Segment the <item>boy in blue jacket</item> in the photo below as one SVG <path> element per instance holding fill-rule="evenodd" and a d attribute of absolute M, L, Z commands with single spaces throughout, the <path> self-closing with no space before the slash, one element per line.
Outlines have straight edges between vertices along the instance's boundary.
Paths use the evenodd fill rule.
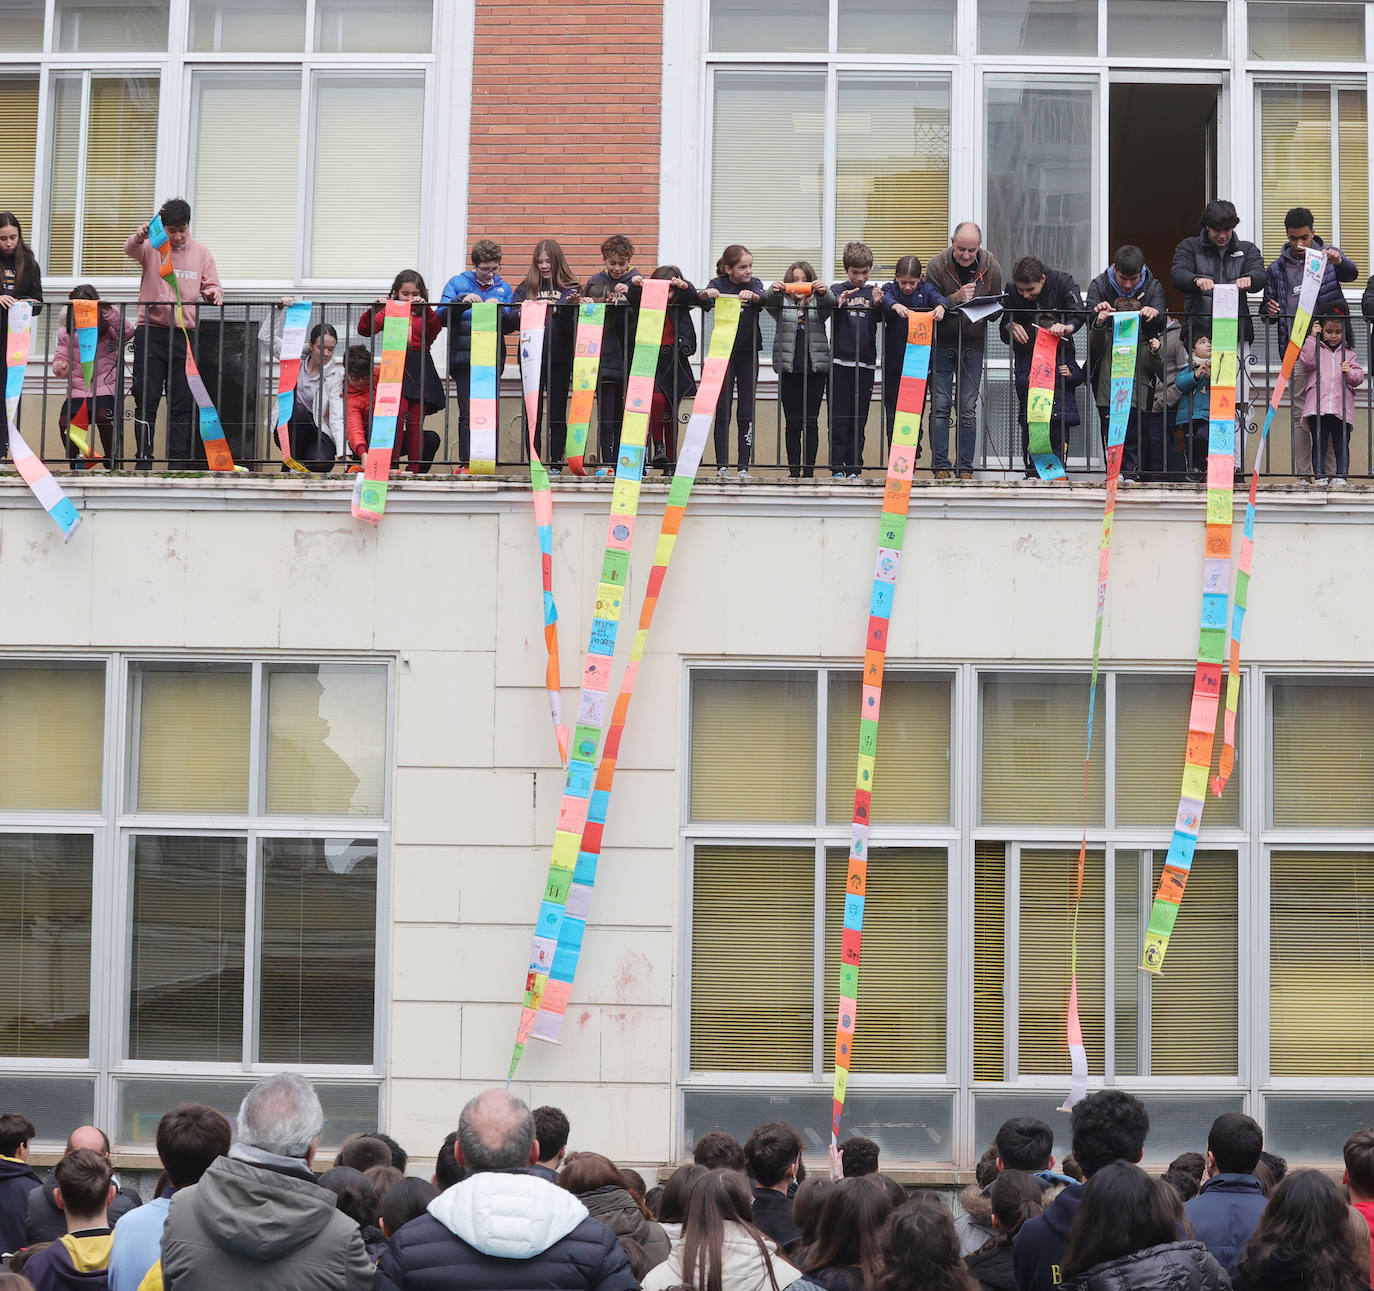
<path fill-rule="evenodd" d="M 471 317 L 469 311 L 473 304 L 495 301 L 507 305 L 513 300 L 513 288 L 500 275 L 502 248 L 492 240 L 482 239 L 474 244 L 471 251 L 472 268 L 450 278 L 443 291 L 440 304 L 436 311 L 440 321 L 448 324 L 449 371 L 454 381 L 459 410 L 458 441 L 459 468 L 468 466 L 470 447 Z M 498 377 L 504 366 L 504 338 L 498 344 Z"/>
<path fill-rule="evenodd" d="M 1220 1115 L 1209 1130 L 1206 1159 L 1207 1176 L 1198 1195 L 1187 1203 L 1184 1210 L 1197 1240 L 1203 1243 L 1228 1274 L 1232 1274 L 1262 1216 L 1267 1200 L 1259 1179 L 1254 1175 L 1263 1145 L 1263 1133 L 1258 1123 L 1247 1115 L 1233 1112 Z"/>

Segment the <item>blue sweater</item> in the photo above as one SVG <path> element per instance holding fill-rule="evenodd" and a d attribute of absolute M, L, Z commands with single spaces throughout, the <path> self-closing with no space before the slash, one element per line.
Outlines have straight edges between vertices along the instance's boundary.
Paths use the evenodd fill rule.
<path fill-rule="evenodd" d="M 876 336 L 880 320 L 883 314 L 882 298 L 875 304 L 872 296 L 877 284 L 867 283 L 846 300 L 840 300 L 843 293 L 856 290 L 849 281 L 831 284 L 830 291 L 839 302 L 833 315 L 832 330 L 832 348 L 833 362 L 846 365 L 875 368 L 877 364 Z"/>
<path fill-rule="evenodd" d="M 495 275 L 490 286 L 485 289 L 480 285 L 473 270 L 469 269 L 451 278 L 446 285 L 436 312 L 441 322 L 445 322 L 449 329 L 449 372 L 466 371 L 470 366 L 471 326 L 470 305 L 463 303 L 461 298 L 469 294 L 476 294 L 485 302 L 494 301 L 508 305 L 513 299 L 513 289 L 499 274 Z"/>

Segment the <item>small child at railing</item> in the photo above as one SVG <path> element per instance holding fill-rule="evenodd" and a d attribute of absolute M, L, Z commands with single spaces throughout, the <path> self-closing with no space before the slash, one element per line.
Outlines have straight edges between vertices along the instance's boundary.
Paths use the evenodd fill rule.
<path fill-rule="evenodd" d="M 907 319 L 910 313 L 928 311 L 933 313 L 934 321 L 939 322 L 953 306 L 931 283 L 922 281 L 923 265 L 916 255 L 905 255 L 896 261 L 893 280 L 883 288 L 884 321 L 885 329 L 883 381 L 886 439 L 890 446 L 895 419 L 898 393 L 908 339 Z M 921 451 L 918 438 L 917 455 Z"/>
<path fill-rule="evenodd" d="M 59 413 L 59 425 L 71 469 L 81 469 L 102 462 L 92 452 L 86 456 L 71 437 L 71 426 L 85 420 L 85 435 L 90 436 L 98 429 L 106 467 L 110 466 L 116 454 L 116 405 L 122 377 L 121 350 L 137 331 L 132 317 L 122 317 L 117 306 L 105 302 L 99 309 L 93 383 L 87 384 L 80 359 L 73 309 L 68 307 L 66 324 L 58 334 L 52 364 L 53 374 L 65 381 L 66 396 Z M 70 291 L 70 300 L 100 301 L 99 292 L 91 284 L 81 284 Z"/>
<path fill-rule="evenodd" d="M 425 436 L 423 421 L 425 416 L 443 409 L 446 401 L 444 390 L 429 350 L 444 327 L 438 316 L 427 303 L 428 292 L 424 279 L 416 270 L 406 270 L 396 274 L 388 298 L 378 298 L 374 306 L 359 318 L 356 330 L 364 336 L 381 335 L 386 299 L 407 302 L 411 305 L 411 318 L 396 435 L 396 450 L 393 454 L 392 469 L 399 470 L 400 452 L 404 450 L 411 473 L 428 472 L 432 458 L 424 456 Z"/>
<path fill-rule="evenodd" d="M 1312 459 L 1314 475 L 1318 483 L 1329 483 L 1331 487 L 1344 487 L 1349 473 L 1349 442 L 1355 414 L 1355 390 L 1365 381 L 1365 374 L 1353 349 L 1348 346 L 1345 332 L 1347 320 L 1342 311 L 1334 310 L 1325 316 L 1304 343 L 1300 360 L 1312 374 L 1303 404 L 1303 418 L 1312 440 Z M 1335 476 L 1325 474 L 1328 447 L 1334 452 Z"/>
<path fill-rule="evenodd" d="M 801 259 L 790 265 L 782 281 L 774 282 L 764 296 L 764 306 L 776 320 L 773 361 L 785 423 L 785 442 L 790 478 L 813 478 L 819 443 L 818 420 L 831 366 L 831 352 L 826 327 L 837 303 L 826 284 L 818 282 L 816 271 L 810 263 Z"/>

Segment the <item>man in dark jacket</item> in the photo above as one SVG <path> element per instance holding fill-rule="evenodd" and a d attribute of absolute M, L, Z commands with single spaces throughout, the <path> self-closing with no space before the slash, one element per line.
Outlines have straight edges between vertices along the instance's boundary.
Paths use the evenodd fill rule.
<path fill-rule="evenodd" d="M 1323 240 L 1314 234 L 1312 212 L 1303 206 L 1287 211 L 1285 218 L 1287 245 L 1267 270 L 1263 299 L 1263 317 L 1267 323 L 1278 323 L 1278 344 L 1274 359 L 1281 359 L 1288 344 L 1303 274 L 1306 250 L 1311 247 L 1323 250 L 1327 259 L 1313 317 L 1323 317 L 1335 306 L 1345 307 L 1345 296 L 1340 284 L 1355 281 L 1359 274 L 1358 266 L 1335 247 L 1327 247 Z M 1307 338 L 1299 337 L 1299 345 Z"/>
<path fill-rule="evenodd" d="M 1115 301 L 1123 298 L 1139 301 L 1141 322 L 1141 341 L 1156 336 L 1163 337 L 1167 323 L 1167 301 L 1162 283 L 1153 275 L 1146 264 L 1143 251 L 1137 246 L 1127 244 L 1117 249 L 1111 265 L 1091 281 L 1084 302 L 1093 329 L 1111 329 Z M 1090 348 L 1090 382 L 1096 388 L 1099 363 L 1094 361 Z M 1104 436 L 1107 428 L 1105 420 L 1102 427 Z"/>
<path fill-rule="evenodd" d="M 530 1171 L 540 1152 L 532 1115 L 524 1102 L 503 1090 L 491 1088 L 467 1103 L 460 1117 L 455 1156 L 470 1174 L 431 1202 L 428 1213 L 403 1226 L 393 1236 L 378 1265 L 376 1291 L 479 1291 L 501 1291 L 535 1287 L 595 1291 L 635 1291 L 637 1284 L 625 1254 L 612 1231 L 569 1192 Z"/>
<path fill-rule="evenodd" d="M 803 1148 L 800 1136 L 786 1123 L 771 1123 L 755 1128 L 744 1148 L 749 1175 L 753 1180 L 754 1222 L 786 1255 L 794 1252 L 801 1243 L 801 1233 L 793 1217 L 791 1194 Z"/>
<path fill-rule="evenodd" d="M 1233 204 L 1225 200 L 1214 200 L 1203 210 L 1199 236 L 1185 238 L 1175 249 L 1171 270 L 1171 284 L 1186 296 L 1184 327 L 1186 341 L 1191 345 L 1191 322 L 1196 319 L 1210 327 L 1213 289 L 1219 283 L 1236 285 L 1240 293 L 1240 335 L 1247 344 L 1253 341 L 1254 335 L 1246 294 L 1260 289 L 1264 281 L 1265 269 L 1261 251 L 1254 243 L 1235 238 L 1239 217 Z"/>
<path fill-rule="evenodd" d="M 26 1231 L 28 1244 L 57 1241 L 67 1232 L 66 1220 L 55 1199 L 57 1184 L 56 1174 L 54 1170 L 48 1172 L 41 1186 L 30 1190 L 27 1203 Z M 72 1132 L 67 1141 L 64 1155 L 82 1149 L 96 1152 L 111 1161 L 111 1146 L 107 1135 L 95 1126 L 81 1126 Z M 108 1216 L 111 1227 L 120 1217 L 142 1204 L 136 1191 L 117 1187 L 116 1195 L 109 1208 Z"/>
<path fill-rule="evenodd" d="M 29 1145 L 36 1131 L 32 1122 L 20 1113 L 6 1113 L 0 1116 L 0 1254 L 13 1253 L 26 1244 L 26 1218 L 29 1193 L 40 1183 L 28 1162 Z"/>
<path fill-rule="evenodd" d="M 1267 1202 L 1261 1185 L 1254 1173 L 1263 1144 L 1262 1130 L 1256 1121 L 1242 1113 L 1227 1113 L 1216 1118 L 1209 1132 L 1206 1157 L 1206 1175 L 1199 1193 L 1184 1208 L 1197 1240 L 1203 1243 L 1230 1275 L 1261 1218 Z"/>
<path fill-rule="evenodd" d="M 1139 1162 L 1149 1127 L 1148 1112 L 1138 1099 L 1122 1090 L 1108 1089 L 1091 1094 L 1073 1106 L 1071 1125 L 1072 1151 L 1087 1180 L 1101 1167 L 1118 1160 Z M 1045 1212 L 1024 1224 L 1013 1241 L 1013 1259 L 1017 1291 L 1051 1291 L 1063 1281 L 1062 1266 L 1072 1222 L 1082 1200 L 1085 1184 L 1075 1184 L 1064 1189 Z"/>

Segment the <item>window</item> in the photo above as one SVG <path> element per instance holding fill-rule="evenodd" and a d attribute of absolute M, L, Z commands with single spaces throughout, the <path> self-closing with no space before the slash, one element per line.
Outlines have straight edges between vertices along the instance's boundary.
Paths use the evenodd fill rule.
<path fill-rule="evenodd" d="M 1272 766 L 1272 824 L 1277 827 L 1303 827 L 1314 829 L 1369 827 L 1374 821 L 1374 685 L 1363 679 L 1284 679 L 1271 682 Z"/>
<path fill-rule="evenodd" d="M 837 39 L 839 52 L 867 52 L 887 54 L 953 54 L 955 47 L 956 0 L 839 0 Z"/>
<path fill-rule="evenodd" d="M 194 52 L 299 52 L 305 50 L 306 0 L 190 0 L 188 48 Z"/>
<path fill-rule="evenodd" d="M 980 54 L 1096 55 L 1097 51 L 1098 0 L 978 0 L 978 45 Z"/>
<path fill-rule="evenodd" d="M 330 53 L 430 53 L 432 45 L 433 0 L 397 0 L 380 8 L 373 0 L 316 0 L 316 50 Z"/>
<path fill-rule="evenodd" d="M 4 19 L 0 24 L 0 50 L 7 52 L 40 51 L 43 47 L 46 0 L 8 0 L 0 11 Z"/>
<path fill-rule="evenodd" d="M 711 0 L 709 41 L 711 50 L 721 52 L 824 52 L 828 45 L 829 0 L 802 0 L 790 6 L 785 21 L 781 21 L 777 5 L 767 0 Z"/>
<path fill-rule="evenodd" d="M 1108 0 L 1107 19 L 1107 51 L 1108 55 L 1138 58 L 1151 56 L 1172 59 L 1180 58 L 1226 58 L 1227 6 L 1224 0 Z"/>
<path fill-rule="evenodd" d="M 54 48 L 63 51 L 99 52 L 166 51 L 168 44 L 169 0 L 64 0 L 55 0 L 55 23 Z"/>
<path fill-rule="evenodd" d="M 1283 0 L 1250 0 L 1247 8 L 1249 23 L 1249 54 L 1252 59 L 1272 61 L 1294 61 L 1307 60 L 1363 62 L 1365 55 L 1365 5 L 1361 3 L 1335 3 L 1309 2 L 1296 7 Z"/>
<path fill-rule="evenodd" d="M 0 668 L 0 810 L 101 810 L 106 669 L 102 664 L 22 662 L 15 661 Z"/>

